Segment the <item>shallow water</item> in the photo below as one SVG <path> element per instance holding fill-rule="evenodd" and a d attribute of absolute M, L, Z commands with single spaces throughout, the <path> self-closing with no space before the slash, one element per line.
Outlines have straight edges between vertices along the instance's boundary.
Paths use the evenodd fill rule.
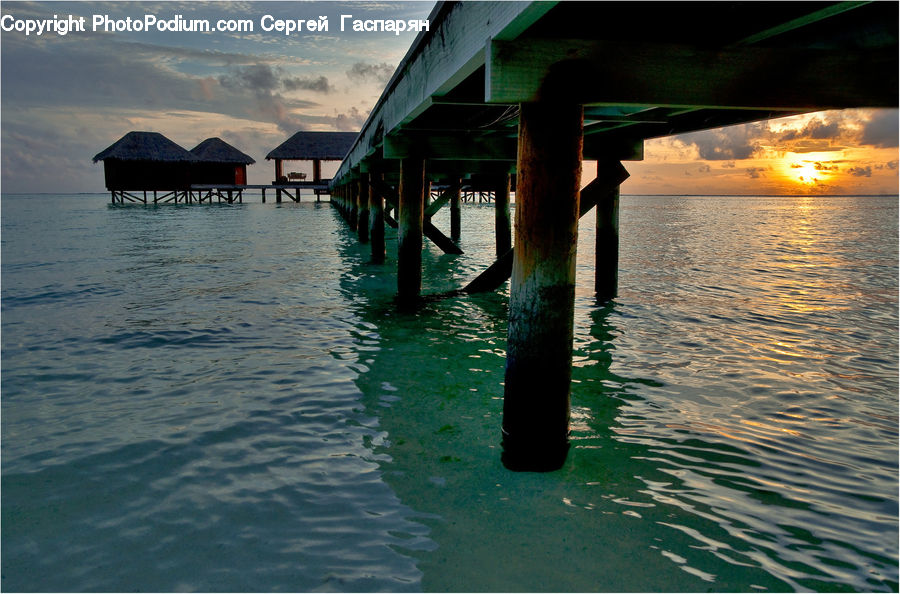
<path fill-rule="evenodd" d="M 107 196 L 3 196 L 2 207 L 2 581 L 3 590 L 658 591 L 896 590 L 898 586 L 898 204 L 895 198 L 622 197 L 619 296 L 610 304 L 597 304 L 591 294 L 593 261 L 591 214 L 581 222 L 576 296 L 572 450 L 564 469 L 548 474 L 510 473 L 498 461 L 508 297 L 502 292 L 430 302 L 414 315 L 394 309 L 395 243 L 389 230 L 387 264 L 369 265 L 367 253 L 328 204 L 109 206 Z M 493 260 L 492 207 L 464 206 L 462 257 L 446 256 L 430 245 L 423 256 L 428 293 L 460 287 Z M 446 208 L 435 223 L 447 230 Z"/>

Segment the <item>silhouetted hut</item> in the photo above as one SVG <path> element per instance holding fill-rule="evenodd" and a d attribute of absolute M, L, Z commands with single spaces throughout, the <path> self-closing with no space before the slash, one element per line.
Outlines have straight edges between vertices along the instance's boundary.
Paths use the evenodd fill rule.
<path fill-rule="evenodd" d="M 358 136 L 358 132 L 318 132 L 300 131 L 274 149 L 266 156 L 267 160 L 275 160 L 275 183 L 285 183 L 305 178 L 293 174 L 285 175 L 283 169 L 283 161 L 288 160 L 313 161 L 313 183 L 323 182 L 321 175 L 321 161 L 342 161 Z"/>
<path fill-rule="evenodd" d="M 151 132 L 131 131 L 116 142 L 93 158 L 93 162 L 103 161 L 106 186 L 109 191 L 138 190 L 187 190 L 190 186 L 190 166 L 197 158 L 191 153 L 159 133 Z"/>
<path fill-rule="evenodd" d="M 191 180 L 193 184 L 212 184 L 245 185 L 247 181 L 247 165 L 255 163 L 254 159 L 217 137 L 213 137 L 205 140 L 189 151 L 199 160 L 192 165 Z"/>

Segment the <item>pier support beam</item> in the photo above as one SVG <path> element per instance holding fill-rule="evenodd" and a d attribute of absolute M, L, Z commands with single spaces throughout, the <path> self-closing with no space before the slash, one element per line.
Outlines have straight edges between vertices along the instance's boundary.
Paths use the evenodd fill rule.
<path fill-rule="evenodd" d="M 348 221 L 351 231 L 357 231 L 358 213 L 358 199 L 359 189 L 358 184 L 355 184 L 351 181 L 347 186 L 347 193 L 349 205 L 349 214 Z"/>
<path fill-rule="evenodd" d="M 569 392 L 571 376 L 576 253 L 583 132 L 583 109 L 581 105 L 555 102 L 521 103 L 517 163 L 518 176 L 514 258 L 510 289 L 507 358 L 504 389 L 502 461 L 508 469 L 520 471 L 548 471 L 561 468 L 568 453 Z"/>
<path fill-rule="evenodd" d="M 384 199 L 376 189 L 376 184 L 371 182 L 380 181 L 380 174 L 371 174 L 372 178 L 368 186 L 368 201 L 369 211 L 371 259 L 374 263 L 383 263 L 385 258 L 384 207 Z"/>
<path fill-rule="evenodd" d="M 595 266 L 595 292 L 598 299 L 604 301 L 612 299 L 617 295 L 617 281 L 619 242 L 618 217 L 619 205 L 619 188 L 617 187 L 602 198 L 598 203 L 596 209 Z"/>
<path fill-rule="evenodd" d="M 460 204 L 461 192 L 460 181 L 454 178 L 451 188 L 452 191 L 450 203 L 450 215 L 451 239 L 455 242 L 459 242 L 461 235 L 461 209 Z"/>
<path fill-rule="evenodd" d="M 510 176 L 507 174 L 499 178 L 494 188 L 495 200 L 495 224 L 496 254 L 498 258 L 507 252 L 512 247 L 511 240 L 510 199 Z"/>
<path fill-rule="evenodd" d="M 398 219 L 398 301 L 401 306 L 407 306 L 416 302 L 420 296 L 422 277 L 421 265 L 422 261 L 424 198 L 424 159 L 409 157 L 400 160 L 400 173 Z"/>
<path fill-rule="evenodd" d="M 362 173 L 358 182 L 358 219 L 357 226 L 358 238 L 361 243 L 367 243 L 369 240 L 369 218 L 370 214 L 369 205 L 369 179 L 367 173 Z"/>

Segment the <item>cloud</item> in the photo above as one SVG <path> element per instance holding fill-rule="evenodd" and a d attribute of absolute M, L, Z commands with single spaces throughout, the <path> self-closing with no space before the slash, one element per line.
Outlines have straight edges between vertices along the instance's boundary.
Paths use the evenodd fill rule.
<path fill-rule="evenodd" d="M 282 84 L 285 89 L 290 91 L 299 90 L 307 90 L 322 93 L 330 93 L 334 91 L 334 87 L 330 84 L 328 78 L 324 76 L 319 76 L 318 78 L 310 77 L 304 77 L 286 78 L 282 80 Z"/>
<path fill-rule="evenodd" d="M 858 167 L 851 167 L 848 171 L 851 175 L 859 177 L 872 177 L 872 166 L 860 166 Z"/>
<path fill-rule="evenodd" d="M 341 131 L 359 131 L 368 116 L 368 113 L 364 113 L 355 107 L 351 107 L 349 112 L 339 114 L 334 118 L 333 123 L 334 127 Z"/>
<path fill-rule="evenodd" d="M 676 138 L 686 145 L 692 145 L 697 148 L 700 158 L 706 160 L 721 160 L 732 161 L 750 158 L 761 150 L 759 139 L 764 136 L 767 129 L 765 123 L 754 123 L 680 135 Z"/>
<path fill-rule="evenodd" d="M 219 85 L 230 90 L 248 90 L 258 93 L 266 93 L 274 91 L 280 87 L 280 81 L 273 68 L 266 64 L 255 64 L 250 66 L 234 68 L 229 74 L 218 76 Z"/>
<path fill-rule="evenodd" d="M 286 77 L 282 68 L 278 67 L 272 67 L 264 63 L 258 63 L 249 66 L 232 68 L 228 74 L 220 75 L 217 80 L 225 88 L 231 90 L 246 90 L 262 94 L 275 92 L 281 89 L 289 91 L 306 90 L 322 93 L 329 93 L 335 90 L 326 76 L 313 77 Z"/>
<path fill-rule="evenodd" d="M 811 119 L 802 129 L 791 129 L 784 132 L 777 137 L 777 142 L 788 142 L 802 139 L 823 140 L 828 140 L 840 137 L 846 132 L 845 128 L 840 120 L 835 117 L 830 117 L 828 122 L 818 118 Z"/>
<path fill-rule="evenodd" d="M 900 122 L 897 109 L 884 109 L 882 110 L 875 110 L 873 116 L 864 124 L 860 138 L 861 144 L 882 148 L 891 148 L 898 147 L 898 127 L 900 127 Z"/>
<path fill-rule="evenodd" d="M 766 169 L 765 167 L 751 167 L 745 169 L 747 175 L 753 179 L 757 179 L 761 177 L 765 177 L 765 173 Z"/>
<path fill-rule="evenodd" d="M 346 71 L 347 76 L 352 80 L 373 81 L 382 84 L 386 84 L 390 79 L 394 71 L 394 66 L 385 62 L 378 64 L 369 64 L 362 62 L 358 62 L 353 64 L 350 70 Z"/>

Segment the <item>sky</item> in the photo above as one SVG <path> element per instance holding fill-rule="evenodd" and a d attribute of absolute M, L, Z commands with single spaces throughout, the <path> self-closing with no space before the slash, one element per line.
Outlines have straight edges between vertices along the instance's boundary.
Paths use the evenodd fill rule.
<path fill-rule="evenodd" d="M 131 130 L 158 131 L 189 150 L 207 137 L 219 136 L 258 161 L 248 168 L 248 183 L 271 183 L 274 166 L 264 155 L 299 130 L 357 131 L 417 33 L 340 31 L 341 14 L 358 19 L 426 19 L 434 2 L 2 2 L 0 14 L 17 20 L 86 17 L 86 31 L 34 33 L 14 30 L 0 32 L 0 191 L 7 193 L 34 192 L 104 192 L 102 164 L 92 164 L 91 158 Z M 898 109 L 854 109 L 810 114 L 645 141 L 644 161 L 624 163 L 632 176 L 621 187 L 625 194 L 898 194 Z M 252 32 L 91 31 L 94 15 L 115 21 L 152 15 L 158 19 L 250 20 L 255 24 Z M 263 16 L 294 21 L 328 16 L 328 31 L 262 31 Z"/>

